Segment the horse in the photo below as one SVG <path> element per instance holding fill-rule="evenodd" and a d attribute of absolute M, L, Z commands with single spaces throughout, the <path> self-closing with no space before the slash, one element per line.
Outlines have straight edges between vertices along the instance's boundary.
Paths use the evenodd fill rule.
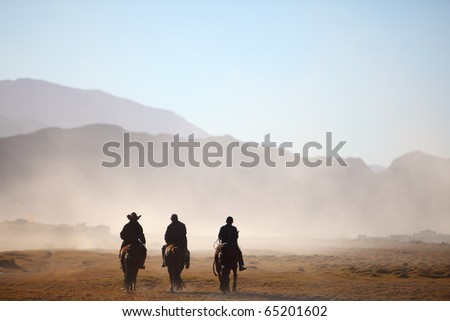
<path fill-rule="evenodd" d="M 167 267 L 169 275 L 170 283 L 170 292 L 182 291 L 185 286 L 183 281 L 181 278 L 181 272 L 183 271 L 186 261 L 186 253 L 185 249 L 181 247 L 175 246 L 173 244 L 169 244 L 166 248 L 165 253 L 165 257 L 164 257 Z"/>
<path fill-rule="evenodd" d="M 236 293 L 237 287 L 237 275 L 238 259 L 239 257 L 237 245 L 234 245 L 226 243 L 221 243 L 216 249 L 213 265 L 213 271 L 215 276 L 218 276 L 220 283 L 219 289 L 225 294 L 230 292 L 230 274 L 233 270 L 233 282 L 232 291 Z"/>
<path fill-rule="evenodd" d="M 122 265 L 122 269 L 124 273 L 124 288 L 127 292 L 136 290 L 136 284 L 137 276 L 140 265 L 142 259 L 141 244 L 128 244 L 121 249 L 120 254 L 121 261 Z"/>

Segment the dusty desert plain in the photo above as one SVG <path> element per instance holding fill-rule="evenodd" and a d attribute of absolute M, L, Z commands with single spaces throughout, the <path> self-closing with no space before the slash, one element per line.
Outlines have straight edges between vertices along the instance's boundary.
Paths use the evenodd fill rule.
<path fill-rule="evenodd" d="M 450 244 L 394 243 L 390 242 L 366 246 L 356 243 L 347 247 L 324 247 L 302 253 L 294 254 L 246 250 L 244 253 L 248 270 L 240 273 L 238 277 L 238 292 L 225 295 L 219 292 L 217 279 L 212 273 L 212 253 L 192 251 L 192 267 L 181 274 L 187 287 L 181 292 L 170 294 L 167 270 L 160 267 L 160 258 L 157 251 L 150 251 L 145 270 L 139 272 L 136 292 L 130 293 L 122 292 L 122 276 L 116 252 L 112 251 L 48 250 L 13 251 L 0 252 L 0 300 L 170 300 L 376 300 L 450 300 Z"/>

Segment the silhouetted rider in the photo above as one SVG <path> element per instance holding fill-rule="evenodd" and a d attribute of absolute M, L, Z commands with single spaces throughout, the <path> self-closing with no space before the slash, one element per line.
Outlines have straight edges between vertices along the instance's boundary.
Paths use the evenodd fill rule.
<path fill-rule="evenodd" d="M 121 250 L 125 246 L 131 244 L 139 245 L 141 252 L 141 262 L 140 268 L 145 270 L 145 262 L 147 251 L 145 246 L 146 240 L 144 235 L 142 226 L 140 225 L 138 221 L 141 215 L 138 216 L 134 211 L 130 214 L 126 216 L 130 221 L 126 224 L 125 224 L 120 234 L 120 236 L 123 241 L 121 246 Z M 121 260 L 122 263 L 122 257 Z"/>
<path fill-rule="evenodd" d="M 186 269 L 189 269 L 190 263 L 190 253 L 188 249 L 187 242 L 187 230 L 185 224 L 179 221 L 177 214 L 172 214 L 171 219 L 172 223 L 168 225 L 164 238 L 166 243 L 162 248 L 162 256 L 163 260 L 162 267 L 166 267 L 166 263 L 164 259 L 164 256 L 167 245 L 171 244 L 178 247 L 185 249 L 185 255 L 186 261 L 185 265 Z"/>
<path fill-rule="evenodd" d="M 239 236 L 239 232 L 236 227 L 232 225 L 233 223 L 233 219 L 230 215 L 226 220 L 227 224 L 221 227 L 219 233 L 218 237 L 221 243 L 226 243 L 232 245 L 237 247 L 239 257 L 238 259 L 239 267 L 240 272 L 247 269 L 244 265 L 243 256 L 237 241 Z"/>

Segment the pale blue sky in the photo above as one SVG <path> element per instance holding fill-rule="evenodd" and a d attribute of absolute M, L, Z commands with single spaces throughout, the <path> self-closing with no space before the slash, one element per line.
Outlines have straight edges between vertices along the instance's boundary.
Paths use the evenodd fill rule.
<path fill-rule="evenodd" d="M 35 78 L 86 89 L 98 89 L 145 104 L 174 111 L 213 135 L 230 134 L 240 139 L 261 141 L 268 132 L 279 142 L 292 140 L 297 148 L 309 140 L 324 142 L 326 131 L 333 131 L 335 139 L 349 141 L 342 150 L 342 156 L 360 156 L 368 163 L 387 165 L 395 158 L 409 151 L 418 150 L 444 157 L 450 157 L 450 1 L 363 1 L 310 1 L 29 1 L 0 1 L 0 79 Z"/>

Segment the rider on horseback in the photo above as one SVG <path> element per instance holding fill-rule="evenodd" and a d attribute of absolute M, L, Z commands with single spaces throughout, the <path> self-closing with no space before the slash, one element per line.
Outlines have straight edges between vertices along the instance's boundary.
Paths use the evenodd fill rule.
<path fill-rule="evenodd" d="M 120 234 L 121 239 L 123 240 L 120 253 L 122 253 L 122 248 L 127 245 L 132 244 L 139 245 L 141 253 L 141 263 L 139 268 L 145 269 L 145 262 L 147 254 L 147 251 L 145 246 L 146 240 L 144 235 L 142 226 L 140 225 L 138 221 L 141 215 L 138 216 L 134 211 L 130 214 L 126 216 L 130 221 L 126 224 L 125 224 Z M 121 258 L 121 262 L 123 265 L 122 258 Z"/>
<path fill-rule="evenodd" d="M 236 246 L 236 247 L 238 251 L 239 259 L 238 264 L 239 262 L 239 271 L 243 271 L 247 269 L 244 265 L 243 257 L 237 241 L 239 232 L 236 227 L 232 225 L 233 223 L 233 219 L 230 215 L 226 220 L 227 224 L 221 227 L 219 233 L 218 237 L 221 243 L 226 243 L 230 245 Z"/>
<path fill-rule="evenodd" d="M 186 269 L 189 269 L 190 263 L 190 253 L 187 246 L 187 240 L 186 236 L 187 232 L 185 224 L 179 221 L 177 214 L 172 214 L 171 219 L 172 223 L 168 226 L 164 237 L 166 244 L 162 248 L 162 263 L 161 267 L 166 267 L 166 263 L 164 257 L 165 252 L 167 245 L 171 244 L 177 247 L 183 248 L 185 251 L 185 255 L 186 261 L 185 265 Z"/>

